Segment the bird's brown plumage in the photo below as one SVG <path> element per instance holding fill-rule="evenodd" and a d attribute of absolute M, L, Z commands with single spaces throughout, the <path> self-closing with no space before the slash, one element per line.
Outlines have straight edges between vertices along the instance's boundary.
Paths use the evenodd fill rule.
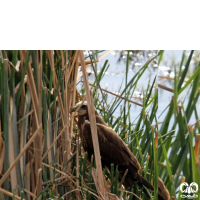
<path fill-rule="evenodd" d="M 102 162 L 102 166 L 110 169 L 110 165 L 112 164 L 118 165 L 119 175 L 119 179 L 121 179 L 128 168 L 128 172 L 124 181 L 125 187 L 129 187 L 133 185 L 137 181 L 138 185 L 143 188 L 145 195 L 150 198 L 149 194 L 143 186 L 151 190 L 154 190 L 154 187 L 144 178 L 139 174 L 140 165 L 136 158 L 132 153 L 127 146 L 123 141 L 112 128 L 110 128 L 98 114 L 96 110 L 96 123 L 99 143 L 100 153 Z M 87 102 L 83 103 L 79 110 L 76 110 L 79 106 L 81 102 L 79 102 L 71 111 L 77 111 L 79 115 L 78 118 L 78 124 L 79 132 L 81 140 L 84 150 L 88 152 L 88 158 L 90 159 L 92 155 L 94 155 L 93 145 L 91 133 L 90 124 L 87 107 Z"/>

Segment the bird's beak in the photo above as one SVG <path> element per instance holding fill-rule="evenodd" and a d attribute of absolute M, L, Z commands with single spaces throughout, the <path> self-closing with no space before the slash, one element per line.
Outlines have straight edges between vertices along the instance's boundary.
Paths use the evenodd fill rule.
<path fill-rule="evenodd" d="M 75 112 L 77 108 L 75 107 L 71 109 L 71 112 Z"/>

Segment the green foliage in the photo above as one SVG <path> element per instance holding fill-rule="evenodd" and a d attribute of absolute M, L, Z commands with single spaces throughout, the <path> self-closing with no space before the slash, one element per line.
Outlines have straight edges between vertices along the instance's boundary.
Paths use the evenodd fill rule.
<path fill-rule="evenodd" d="M 174 80 L 172 83 L 174 88 L 174 92 L 172 95 L 172 100 L 166 108 L 162 108 L 167 110 L 166 111 L 163 122 L 161 122 L 159 130 L 159 147 L 158 149 L 159 175 L 164 181 L 171 195 L 179 199 L 180 199 L 181 192 L 179 191 L 179 187 L 182 182 L 186 182 L 190 184 L 192 182 L 196 182 L 199 186 L 200 182 L 199 174 L 200 170 L 200 167 L 195 158 L 195 152 L 194 150 L 196 142 L 196 134 L 199 133 L 199 112 L 196 112 L 196 106 L 199 98 L 200 78 L 200 63 L 194 66 L 191 62 L 194 51 L 191 51 L 189 56 L 187 59 L 184 51 L 179 67 L 174 67 L 175 75 Z M 193 125 L 190 124 L 192 114 L 197 122 Z M 188 77 L 188 70 L 193 68 L 193 74 Z M 180 96 L 184 94 L 184 99 L 182 102 Z M 182 67 L 185 63 L 185 67 L 182 71 Z M 187 76 L 188 80 L 184 82 Z"/>

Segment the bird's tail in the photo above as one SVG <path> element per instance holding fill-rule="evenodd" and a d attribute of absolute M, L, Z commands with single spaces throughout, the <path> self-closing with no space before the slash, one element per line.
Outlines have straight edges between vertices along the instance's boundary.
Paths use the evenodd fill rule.
<path fill-rule="evenodd" d="M 145 195 L 146 195 L 148 199 L 151 199 L 151 195 L 150 197 L 148 190 L 147 192 L 146 188 L 151 190 L 154 191 L 154 187 L 153 186 L 149 181 L 144 178 L 138 173 L 136 174 L 128 173 L 126 176 L 126 177 L 123 184 L 124 184 L 125 187 L 130 187 L 134 185 L 136 181 L 141 189 L 142 187 L 143 189 L 143 191 Z"/>
<path fill-rule="evenodd" d="M 152 184 L 138 173 L 136 178 L 136 182 L 137 181 L 147 188 L 153 191 L 154 191 L 154 188 Z"/>

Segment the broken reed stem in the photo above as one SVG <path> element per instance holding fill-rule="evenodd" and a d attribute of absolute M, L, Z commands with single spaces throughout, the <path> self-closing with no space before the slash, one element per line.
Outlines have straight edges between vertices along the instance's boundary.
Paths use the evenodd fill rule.
<path fill-rule="evenodd" d="M 174 90 L 170 88 L 160 84 L 158 84 L 158 87 L 167 91 L 174 93 Z"/>
<path fill-rule="evenodd" d="M 139 106 L 143 107 L 143 105 L 134 101 L 132 101 L 126 98 L 111 92 L 107 90 L 101 88 L 102 91 L 104 91 L 110 94 L 125 100 L 131 103 L 133 103 Z M 100 89 L 99 87 L 89 83 L 89 85 L 98 89 Z M 83 81 L 79 81 L 77 84 L 77 86 L 80 82 L 84 82 Z"/>
<path fill-rule="evenodd" d="M 82 49 L 79 53 L 81 63 L 84 82 L 86 94 L 86 100 L 87 98 L 89 117 L 90 121 L 90 125 L 92 136 L 94 150 L 96 165 L 97 169 L 98 181 L 99 186 L 98 186 L 104 198 L 105 196 L 105 191 L 104 186 L 102 169 L 101 160 L 100 154 L 99 145 L 97 134 L 96 123 L 95 112 L 93 102 L 91 101 L 92 97 L 91 95 L 90 97 L 90 92 L 89 85 L 86 72 L 86 65 L 85 65 L 83 52 Z"/>
<path fill-rule="evenodd" d="M 5 180 L 9 175 L 11 171 L 15 166 L 17 162 L 18 162 L 21 157 L 25 152 L 31 144 L 33 141 L 37 136 L 40 131 L 42 131 L 42 124 L 40 124 L 39 128 L 38 128 L 29 140 L 20 153 L 12 164 L 0 180 L 0 188 L 1 186 L 4 182 Z"/>
<path fill-rule="evenodd" d="M 34 198 L 36 198 L 36 195 L 35 195 L 28 190 L 24 188 L 24 191 L 28 194 Z"/>

